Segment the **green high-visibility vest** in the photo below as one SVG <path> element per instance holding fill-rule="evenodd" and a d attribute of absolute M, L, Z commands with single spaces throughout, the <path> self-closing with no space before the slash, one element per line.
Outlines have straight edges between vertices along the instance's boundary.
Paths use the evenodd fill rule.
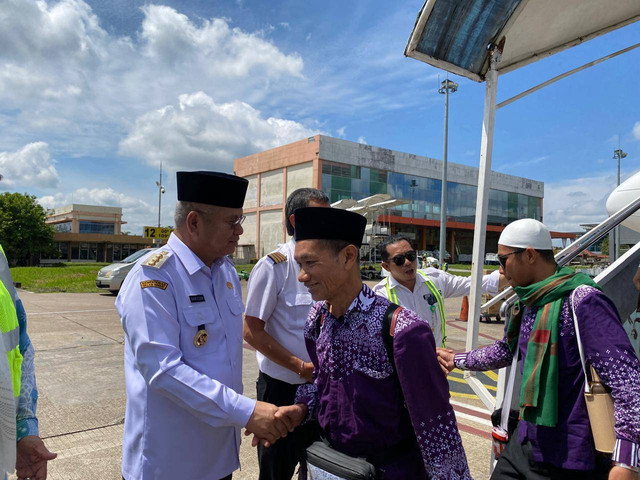
<path fill-rule="evenodd" d="M 7 260 L 1 245 L 0 246 L 0 329 L 7 357 L 8 364 L 11 374 L 13 391 L 14 397 L 18 397 L 20 393 L 21 381 L 21 367 L 23 359 L 19 349 L 19 327 L 15 302 L 14 289 Z"/>
<path fill-rule="evenodd" d="M 425 284 L 432 295 L 435 297 L 441 323 L 442 339 L 442 347 L 446 347 L 446 317 L 444 309 L 444 302 L 442 296 L 431 279 L 425 277 Z M 395 288 L 390 287 L 389 277 L 386 278 L 386 289 L 389 300 L 394 303 L 400 305 L 398 301 L 397 293 L 395 292 Z"/>

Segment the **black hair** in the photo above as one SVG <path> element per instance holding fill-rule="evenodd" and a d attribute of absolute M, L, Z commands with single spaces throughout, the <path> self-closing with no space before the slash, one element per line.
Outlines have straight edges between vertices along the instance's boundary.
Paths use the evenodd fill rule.
<path fill-rule="evenodd" d="M 285 222 L 288 235 L 293 236 L 294 234 L 294 228 L 289 219 L 290 216 L 294 213 L 296 209 L 308 207 L 311 201 L 324 204 L 329 204 L 329 198 L 323 191 L 313 188 L 299 188 L 291 193 L 286 200 L 285 211 Z"/>
<path fill-rule="evenodd" d="M 380 249 L 381 258 L 383 262 L 388 262 L 389 258 L 389 254 L 387 248 L 388 246 L 399 242 L 404 241 L 408 242 L 411 247 L 414 248 L 412 240 L 407 237 L 403 235 L 396 234 L 391 236 L 386 240 L 379 244 L 378 248 Z"/>
<path fill-rule="evenodd" d="M 536 251 L 545 262 L 556 265 L 555 257 L 553 251 L 554 250 L 540 250 L 536 249 Z"/>
<path fill-rule="evenodd" d="M 328 250 L 335 256 L 336 256 L 345 248 L 350 245 L 353 245 L 358 251 L 357 260 L 357 264 L 360 264 L 360 250 L 358 246 L 348 241 L 339 239 L 319 239 L 320 245 L 321 243 L 321 248 Z"/>

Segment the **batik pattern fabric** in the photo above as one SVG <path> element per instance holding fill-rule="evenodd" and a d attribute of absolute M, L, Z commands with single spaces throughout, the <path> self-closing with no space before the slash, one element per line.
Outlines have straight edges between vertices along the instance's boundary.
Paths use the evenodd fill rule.
<path fill-rule="evenodd" d="M 17 401 L 16 424 L 16 440 L 19 441 L 26 436 L 34 435 L 35 436 L 39 435 L 38 421 L 36 415 L 38 393 L 36 382 L 34 362 L 35 352 L 26 330 L 27 322 L 26 313 L 22 304 L 21 300 L 17 297 L 16 306 L 16 310 L 20 331 L 19 349 L 23 357 L 23 361 L 21 367 L 21 384 L 20 393 Z"/>
<path fill-rule="evenodd" d="M 428 323 L 410 310 L 404 309 L 398 314 L 394 336 L 394 350 L 395 370 L 382 340 L 382 320 L 390 302 L 376 295 L 364 284 L 362 290 L 342 317 L 334 318 L 325 302 L 318 302 L 311 309 L 305 331 L 305 339 L 310 356 L 315 368 L 313 384 L 299 387 L 296 401 L 306 403 L 309 408 L 309 416 L 318 420 L 326 437 L 334 448 L 348 455 L 366 457 L 380 469 L 386 479 L 471 479 L 453 410 L 449 402 L 448 384 L 437 363 L 434 338 Z M 386 452 L 408 441 L 413 445 L 396 458 L 380 461 L 381 452 Z M 322 326 L 318 330 L 318 318 Z"/>
<path fill-rule="evenodd" d="M 614 404 L 615 427 L 616 441 L 613 460 L 636 467 L 640 465 L 640 401 L 640 363 L 632 348 L 614 305 L 606 295 L 591 286 L 580 286 L 575 289 L 574 304 L 587 364 L 592 364 L 604 383 L 610 388 Z M 560 327 L 558 347 L 559 376 L 558 401 L 558 422 L 556 427 L 543 427 L 521 420 L 518 430 L 519 442 L 531 441 L 535 461 L 549 463 L 561 468 L 580 470 L 592 470 L 595 465 L 595 450 L 584 399 L 584 376 L 578 350 L 570 301 L 568 296 L 563 302 L 560 318 Z M 486 347 L 455 355 L 454 362 L 456 367 L 469 370 L 489 370 L 507 366 L 513 361 L 506 342 L 506 334 L 504 339 Z M 519 340 L 520 358 L 524 358 L 538 308 L 525 308 Z"/>

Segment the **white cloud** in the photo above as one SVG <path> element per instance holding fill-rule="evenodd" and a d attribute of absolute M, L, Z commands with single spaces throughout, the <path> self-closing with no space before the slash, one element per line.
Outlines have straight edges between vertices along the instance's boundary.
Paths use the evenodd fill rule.
<path fill-rule="evenodd" d="M 170 7 L 150 4 L 142 8 L 143 20 L 137 35 L 133 38 L 111 34 L 102 28 L 98 18 L 83 0 L 40 1 L 30 0 L 2 0 L 0 20 L 0 98 L 4 116 L 8 111 L 11 122 L 4 122 L 0 131 L 0 144 L 16 149 L 35 135 L 48 140 L 52 148 L 67 155 L 109 155 L 140 114 L 173 102 L 178 93 L 204 91 L 221 103 L 242 99 L 254 105 L 288 91 L 303 78 L 304 63 L 297 53 L 285 53 L 263 36 L 233 27 L 227 19 L 213 18 L 194 21 Z"/>
<path fill-rule="evenodd" d="M 127 222 L 123 227 L 123 231 L 128 231 L 140 235 L 143 226 L 157 224 L 157 206 L 153 206 L 134 196 L 115 191 L 111 188 L 80 188 L 70 193 L 58 193 L 41 197 L 37 200 L 43 207 L 51 209 L 74 203 L 81 204 L 122 207 L 123 211 L 123 220 Z M 163 208 L 163 221 L 167 226 L 172 224 L 171 216 L 166 215 L 173 212 L 166 212 Z"/>
<path fill-rule="evenodd" d="M 345 126 L 338 128 L 336 131 L 337 136 L 340 138 L 345 138 L 346 128 Z"/>
<path fill-rule="evenodd" d="M 363 136 L 359 136 L 357 140 L 357 143 L 364 144 L 366 145 L 367 143 L 366 138 Z"/>
<path fill-rule="evenodd" d="M 640 140 L 640 121 L 639 121 L 635 123 L 633 129 L 633 135 L 636 140 Z"/>
<path fill-rule="evenodd" d="M 142 158 L 151 165 L 157 165 L 162 160 L 166 166 L 177 168 L 204 168 L 231 171 L 232 159 L 299 140 L 317 133 L 296 122 L 280 118 L 264 118 L 258 110 L 243 102 L 235 102 L 220 104 L 215 103 L 212 98 L 202 92 L 180 95 L 178 105 L 169 105 L 157 110 L 148 112 L 137 118 L 129 134 L 120 144 L 120 154 Z"/>
<path fill-rule="evenodd" d="M 598 223 L 605 219 L 608 215 L 605 208 L 606 200 L 617 184 L 614 174 L 573 179 L 564 179 L 559 182 L 551 182 L 545 183 L 543 218 L 544 222 L 551 230 L 560 231 L 583 231 L 579 224 L 590 223 Z"/>
<path fill-rule="evenodd" d="M 168 65 L 186 64 L 193 66 L 202 63 L 207 65 L 198 65 L 213 76 L 245 77 L 256 69 L 261 74 L 276 78 L 283 74 L 301 76 L 303 64 L 302 59 L 297 55 L 285 55 L 271 43 L 256 35 L 246 33 L 237 28 L 231 28 L 225 19 L 217 18 L 210 20 L 204 20 L 201 26 L 195 25 L 189 18 L 170 7 L 157 5 L 149 5 L 142 8 L 145 16 L 142 26 L 141 38 L 145 41 L 144 52 L 147 56 L 155 58 Z"/>
<path fill-rule="evenodd" d="M 0 152 L 0 174 L 3 177 L 0 183 L 0 188 L 9 187 L 24 186 L 45 188 L 56 187 L 59 183 L 58 173 L 54 165 L 55 161 L 51 158 L 48 144 L 44 142 L 34 142 L 26 145 L 17 151 L 11 152 Z"/>

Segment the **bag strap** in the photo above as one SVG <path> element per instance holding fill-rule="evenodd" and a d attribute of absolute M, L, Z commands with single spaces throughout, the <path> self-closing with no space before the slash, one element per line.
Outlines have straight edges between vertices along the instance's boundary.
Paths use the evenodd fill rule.
<path fill-rule="evenodd" d="M 574 298 L 576 289 L 574 289 L 571 294 L 570 299 L 570 305 L 572 312 L 574 324 L 574 330 L 575 330 L 578 349 L 583 371 L 585 379 L 585 394 L 590 392 L 589 386 L 589 382 L 586 367 L 585 357 L 579 331 L 578 321 L 575 309 L 575 300 Z"/>
<path fill-rule="evenodd" d="M 514 353 L 508 381 L 503 399 L 500 426 L 504 431 L 508 431 L 508 426 L 509 418 L 515 385 L 515 381 L 519 357 L 519 347 L 517 345 L 515 355 Z"/>
<path fill-rule="evenodd" d="M 400 306 L 394 303 L 390 303 L 385 312 L 382 322 L 382 337 L 385 348 L 387 350 L 388 358 L 396 371 L 394 355 L 393 338 L 398 314 L 404 309 Z"/>

